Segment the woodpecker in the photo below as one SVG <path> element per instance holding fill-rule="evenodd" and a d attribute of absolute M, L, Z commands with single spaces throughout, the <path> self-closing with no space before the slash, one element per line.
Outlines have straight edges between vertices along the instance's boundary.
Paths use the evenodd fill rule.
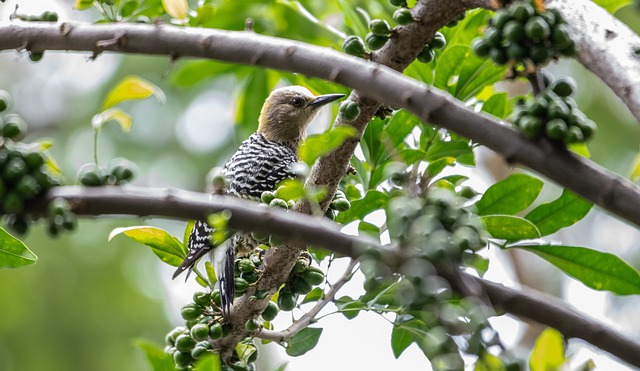
<path fill-rule="evenodd" d="M 345 94 L 331 94 L 315 96 L 306 88 L 299 86 L 290 86 L 274 90 L 265 101 L 260 113 L 257 131 L 245 140 L 224 166 L 224 174 L 228 181 L 227 194 L 247 199 L 259 200 L 263 192 L 274 190 L 281 181 L 288 178 L 295 178 L 295 174 L 291 167 L 298 162 L 297 148 L 304 136 L 306 128 L 322 106 L 341 98 Z M 234 264 L 236 256 L 245 256 L 251 253 L 258 244 L 248 233 L 237 233 L 228 241 L 219 246 L 213 246 L 210 239 L 213 229 L 204 221 L 198 220 L 191 231 L 188 243 L 189 254 L 173 275 L 174 279 L 186 270 L 192 270 L 199 259 L 213 250 L 213 260 L 220 287 L 223 316 L 227 314 L 233 301 L 235 292 L 234 283 Z"/>

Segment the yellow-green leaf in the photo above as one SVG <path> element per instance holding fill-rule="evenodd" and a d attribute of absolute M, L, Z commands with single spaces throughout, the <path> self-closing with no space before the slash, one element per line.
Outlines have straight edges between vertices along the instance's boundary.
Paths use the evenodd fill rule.
<path fill-rule="evenodd" d="M 586 158 L 590 158 L 590 152 L 586 144 L 587 143 L 573 143 L 575 144 L 570 144 L 568 147 L 569 150 L 579 155 Z"/>
<path fill-rule="evenodd" d="M 121 80 L 108 94 L 103 103 L 102 110 L 112 107 L 121 102 L 128 100 L 134 100 L 145 99 L 153 95 L 162 103 L 166 100 L 163 92 L 159 87 L 148 81 L 137 76 L 131 75 Z"/>
<path fill-rule="evenodd" d="M 93 5 L 93 0 L 76 0 L 73 6 L 73 9 L 78 10 L 83 10 L 87 9 Z"/>
<path fill-rule="evenodd" d="M 629 176 L 629 180 L 634 180 L 640 177 L 640 151 L 635 157 L 633 163 Z"/>
<path fill-rule="evenodd" d="M 136 226 L 132 227 L 117 228 L 112 231 L 107 239 L 110 241 L 119 234 L 123 234 L 135 241 L 150 247 L 153 253 L 166 263 L 173 266 L 179 266 L 187 255 L 187 251 L 184 247 L 181 241 L 174 237 L 164 230 L 159 228 L 148 226 Z"/>
<path fill-rule="evenodd" d="M 124 132 L 128 132 L 132 125 L 132 118 L 126 113 L 118 108 L 110 108 L 93 116 L 92 121 L 92 127 L 97 130 L 98 129 L 107 122 L 114 121 L 118 123 L 121 127 Z"/>
<path fill-rule="evenodd" d="M 187 0 L 162 0 L 162 3 L 165 10 L 171 17 L 178 19 L 186 19 L 188 10 L 188 5 Z"/>
<path fill-rule="evenodd" d="M 560 332 L 552 328 L 548 328 L 541 333 L 536 342 L 530 358 L 530 367 L 532 371 L 550 371 L 559 370 L 565 361 L 564 352 L 564 347 L 563 338 Z"/>
<path fill-rule="evenodd" d="M 0 269 L 9 268 L 15 268 L 35 264 L 37 260 L 37 256 L 27 248 L 27 246 L 20 240 L 16 238 L 0 227 Z"/>
<path fill-rule="evenodd" d="M 321 134 L 309 136 L 300 146 L 299 151 L 300 159 L 310 166 L 319 158 L 326 155 L 341 145 L 347 138 L 352 137 L 356 134 L 354 128 L 347 126 L 340 126 Z"/>

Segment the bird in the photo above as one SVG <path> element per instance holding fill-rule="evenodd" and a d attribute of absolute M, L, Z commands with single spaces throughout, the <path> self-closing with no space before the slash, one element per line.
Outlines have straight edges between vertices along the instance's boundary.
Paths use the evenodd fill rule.
<path fill-rule="evenodd" d="M 328 94 L 316 96 L 303 86 L 288 86 L 273 90 L 263 104 L 259 117 L 257 131 L 247 138 L 224 165 L 223 172 L 228 184 L 226 194 L 246 199 L 259 200 L 263 192 L 274 190 L 280 182 L 288 178 L 296 178 L 296 173 L 292 167 L 298 163 L 298 146 L 305 136 L 306 129 L 321 107 L 342 98 L 345 94 Z M 235 233 L 231 239 L 217 246 L 210 240 L 214 229 L 205 221 L 199 220 L 195 222 L 188 241 L 188 254 L 173 275 L 173 280 L 186 270 L 190 272 L 204 255 L 213 252 L 213 264 L 220 287 L 222 316 L 227 316 L 233 303 L 235 293 L 234 280 L 234 263 L 237 256 L 246 256 L 259 244 L 248 233 Z"/>

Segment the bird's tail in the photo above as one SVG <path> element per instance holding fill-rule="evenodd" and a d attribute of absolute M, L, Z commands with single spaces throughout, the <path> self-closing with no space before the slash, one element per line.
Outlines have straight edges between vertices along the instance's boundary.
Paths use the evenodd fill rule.
<path fill-rule="evenodd" d="M 188 248 L 188 255 L 174 273 L 171 279 L 174 279 L 188 269 L 186 280 L 200 258 L 213 249 L 214 247 L 211 242 L 211 236 L 214 230 L 206 221 L 197 220 L 190 234 L 187 246 Z"/>

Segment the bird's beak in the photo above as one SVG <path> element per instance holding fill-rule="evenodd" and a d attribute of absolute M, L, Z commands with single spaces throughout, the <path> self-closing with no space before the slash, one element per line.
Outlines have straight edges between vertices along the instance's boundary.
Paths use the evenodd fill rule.
<path fill-rule="evenodd" d="M 341 98 L 345 96 L 344 94 L 325 94 L 327 95 L 322 95 L 317 97 L 313 100 L 307 105 L 309 107 L 318 108 L 329 103 Z"/>

